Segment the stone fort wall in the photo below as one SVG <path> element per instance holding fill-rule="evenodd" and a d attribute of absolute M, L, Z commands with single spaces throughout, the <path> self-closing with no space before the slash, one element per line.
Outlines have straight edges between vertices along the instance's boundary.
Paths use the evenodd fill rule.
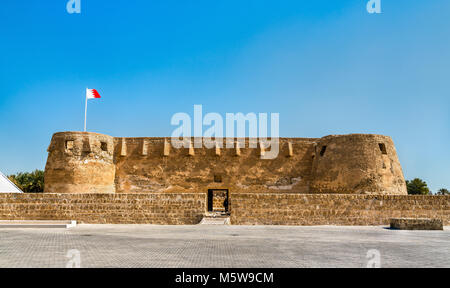
<path fill-rule="evenodd" d="M 443 219 L 444 225 L 450 225 L 450 196 L 414 196 L 392 195 L 354 195 L 278 193 L 235 193 L 230 195 L 231 215 L 231 224 L 238 225 L 388 225 L 390 217 L 418 217 Z M 101 224 L 105 223 L 112 224 L 199 224 L 206 210 L 206 193 L 147 193 L 91 194 L 69 193 L 57 194 L 45 193 L 43 194 L 0 194 L 0 220 L 76 220 L 81 223 Z"/>
<path fill-rule="evenodd" d="M 80 223 L 97 224 L 158 224 L 177 225 L 198 224 L 203 217 L 205 210 L 206 198 L 203 194 L 195 193 L 156 193 L 134 194 L 116 194 L 96 193 L 92 194 L 80 193 L 66 193 L 62 194 L 50 193 L 0 194 L 0 219 L 5 220 L 75 220 Z"/>
<path fill-rule="evenodd" d="M 179 192 L 204 193 L 209 189 L 227 189 L 232 193 L 267 193 L 276 192 L 312 194 L 317 193 L 406 195 L 406 187 L 401 167 L 392 139 L 386 136 L 367 134 L 336 135 L 319 138 L 280 138 L 280 152 L 276 159 L 262 159 L 261 155 L 265 152 L 260 145 L 256 148 L 249 148 L 249 141 L 256 141 L 248 138 L 244 147 L 229 149 L 186 148 L 174 149 L 170 143 L 170 138 L 116 138 L 102 134 L 81 132 L 63 132 L 54 134 L 48 150 L 49 154 L 45 171 L 45 193 L 160 193 Z M 235 139 L 224 139 L 224 148 L 227 141 L 235 141 Z"/>
<path fill-rule="evenodd" d="M 303 138 L 280 138 L 280 154 L 275 160 L 261 159 L 264 149 L 247 147 L 251 139 L 246 139 L 246 147 L 227 149 L 188 148 L 174 149 L 167 138 L 116 138 L 101 134 L 77 132 L 55 133 L 48 149 L 49 154 L 45 172 L 45 187 L 47 194 L 0 194 L 0 220 L 76 220 L 81 223 L 172 224 L 198 224 L 208 210 L 208 189 L 228 189 L 232 225 L 387 225 L 390 218 L 407 217 L 440 218 L 446 226 L 450 224 L 450 196 L 408 196 L 402 171 L 393 142 L 389 136 L 356 134 L 328 136 L 319 139 Z"/>
<path fill-rule="evenodd" d="M 411 218 L 434 218 L 443 220 L 444 225 L 450 225 L 450 196 L 373 195 L 338 195 L 334 194 L 316 195 L 286 194 L 260 194 L 256 196 L 252 194 L 238 194 L 232 196 L 232 206 L 231 223 L 235 225 L 388 225 L 390 218 L 406 217 Z"/>

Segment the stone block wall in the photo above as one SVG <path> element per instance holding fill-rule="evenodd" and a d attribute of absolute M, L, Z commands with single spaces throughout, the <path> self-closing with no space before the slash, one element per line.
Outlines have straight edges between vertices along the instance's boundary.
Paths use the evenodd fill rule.
<path fill-rule="evenodd" d="M 435 218 L 443 220 L 444 225 L 450 225 L 450 196 L 414 196 L 392 195 L 308 194 L 278 193 L 230 193 L 231 225 L 389 225 L 390 218 Z M 66 193 L 62 194 L 45 193 L 43 194 L 0 194 L 0 220 L 76 220 L 81 223 L 100 224 L 141 224 L 186 225 L 198 224 L 206 213 L 207 207 L 207 193 L 141 193 L 107 194 L 103 193 L 93 194 Z"/>
<path fill-rule="evenodd" d="M 444 225 L 450 225 L 450 196 L 415 196 L 393 195 L 370 195 L 326 194 L 319 195 L 305 194 L 278 194 L 266 193 L 262 194 L 234 193 L 231 197 L 231 224 L 236 225 L 389 225 L 390 218 L 408 217 L 413 218 L 437 218 L 443 220 Z"/>
<path fill-rule="evenodd" d="M 177 225 L 198 224 L 201 220 L 205 211 L 206 203 L 206 195 L 197 193 L 170 193 L 118 194 L 55 194 L 51 193 L 39 194 L 27 194 L 0 194 L 0 220 L 76 220 L 81 223 L 98 224 L 158 224 Z"/>
<path fill-rule="evenodd" d="M 430 219 L 424 218 L 426 219 L 416 218 L 393 218 L 390 222 L 390 228 L 392 229 L 407 230 L 443 230 L 443 221 L 440 219 Z"/>

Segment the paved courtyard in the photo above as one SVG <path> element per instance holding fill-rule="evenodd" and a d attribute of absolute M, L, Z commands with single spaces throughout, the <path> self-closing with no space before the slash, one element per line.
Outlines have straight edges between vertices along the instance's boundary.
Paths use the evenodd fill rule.
<path fill-rule="evenodd" d="M 450 227 L 446 227 L 445 231 L 396 231 L 378 227 L 344 227 L 326 226 L 304 227 L 272 226 L 210 226 L 206 225 L 188 226 L 120 225 L 80 225 L 71 229 L 0 229 L 0 267 L 66 267 L 68 261 L 79 263 L 81 267 L 220 267 L 232 268 L 249 267 L 255 268 L 290 267 L 366 267 L 368 262 L 375 259 L 379 251 L 381 267 L 450 267 Z"/>

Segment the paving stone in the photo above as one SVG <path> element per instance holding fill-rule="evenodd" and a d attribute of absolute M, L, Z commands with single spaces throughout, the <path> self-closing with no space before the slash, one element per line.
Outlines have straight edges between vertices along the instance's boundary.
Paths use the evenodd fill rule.
<path fill-rule="evenodd" d="M 0 267 L 65 267 L 72 258 L 67 257 L 69 251 L 79 251 L 80 267 L 172 267 L 176 268 L 191 267 L 245 267 L 260 268 L 283 267 L 367 267 L 371 250 L 379 253 L 380 267 L 450 267 L 450 227 L 445 227 L 444 231 L 411 231 L 391 230 L 386 227 L 313 226 L 309 227 L 291 226 L 238 226 L 216 225 L 174 226 L 140 225 L 99 225 L 81 225 L 71 229 L 0 229 Z"/>

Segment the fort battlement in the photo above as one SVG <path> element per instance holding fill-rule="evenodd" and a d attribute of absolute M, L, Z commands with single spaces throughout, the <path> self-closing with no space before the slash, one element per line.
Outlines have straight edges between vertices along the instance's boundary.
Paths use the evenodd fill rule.
<path fill-rule="evenodd" d="M 45 193 L 205 193 L 211 189 L 225 189 L 231 193 L 285 193 L 370 194 L 403 195 L 407 194 L 404 178 L 393 141 L 390 137 L 370 134 L 333 135 L 320 138 L 280 138 L 279 155 L 274 159 L 261 159 L 266 150 L 259 145 L 255 148 L 249 148 L 249 142 L 254 139 L 245 139 L 245 147 L 226 148 L 225 142 L 237 139 L 224 139 L 224 148 L 214 147 L 210 149 L 189 147 L 176 149 L 172 147 L 170 138 L 116 138 L 101 134 L 86 132 L 61 132 L 53 135 L 48 151 L 49 153 L 45 171 Z"/>

